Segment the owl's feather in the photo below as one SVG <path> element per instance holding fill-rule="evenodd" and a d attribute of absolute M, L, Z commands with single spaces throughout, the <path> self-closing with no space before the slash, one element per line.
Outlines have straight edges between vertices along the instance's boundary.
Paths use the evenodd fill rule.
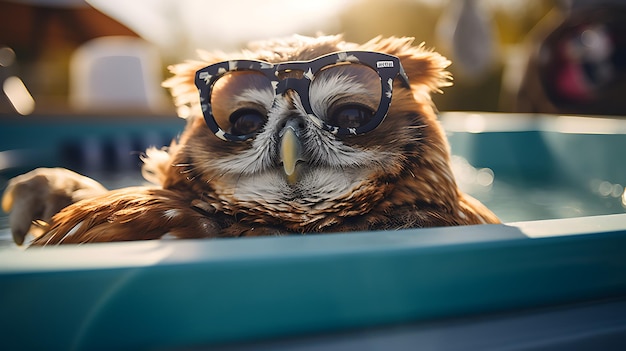
<path fill-rule="evenodd" d="M 153 239 L 168 234 L 183 238 L 198 237 L 243 236 L 389 229 L 493 223 L 499 222 L 496 216 L 479 202 L 459 190 L 450 167 L 450 153 L 444 132 L 438 122 L 430 95 L 451 84 L 451 76 L 445 69 L 451 62 L 420 44 L 414 47 L 412 38 L 376 38 L 362 45 L 345 42 L 341 36 L 295 37 L 251 44 L 249 48 L 236 54 L 200 53 L 201 61 L 190 61 L 169 67 L 174 76 L 163 84 L 170 90 L 181 115 L 188 118 L 188 124 L 180 139 L 166 150 L 148 150 L 143 173 L 162 188 L 126 188 L 74 203 L 53 217 L 44 234 L 34 244 Z M 280 146 L 276 136 L 287 118 L 303 113 L 297 98 L 290 96 L 280 97 L 268 113 L 268 122 L 256 137 L 244 142 L 226 142 L 217 138 L 207 127 L 202 117 L 194 81 L 195 71 L 211 64 L 230 59 L 254 59 L 275 62 L 307 60 L 329 53 L 344 50 L 362 50 L 382 52 L 399 57 L 410 80 L 410 90 L 395 82 L 392 105 L 385 120 L 374 130 L 362 135 L 340 138 L 321 130 L 302 119 L 302 161 L 297 164 L 297 180 L 287 179 L 280 163 Z"/>

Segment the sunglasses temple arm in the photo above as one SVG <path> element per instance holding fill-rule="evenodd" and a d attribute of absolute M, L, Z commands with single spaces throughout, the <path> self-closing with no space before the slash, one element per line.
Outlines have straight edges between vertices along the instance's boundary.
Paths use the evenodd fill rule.
<path fill-rule="evenodd" d="M 403 86 L 410 89 L 410 84 L 409 79 L 402 66 L 403 65 L 400 65 L 400 69 L 399 73 L 398 73 L 401 79 Z"/>

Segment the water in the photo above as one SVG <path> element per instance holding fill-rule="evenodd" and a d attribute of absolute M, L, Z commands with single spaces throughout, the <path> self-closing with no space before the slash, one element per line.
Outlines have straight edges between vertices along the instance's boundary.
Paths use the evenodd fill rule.
<path fill-rule="evenodd" d="M 488 207 L 505 223 L 522 221 L 565 218 L 622 213 L 626 213 L 626 193 L 623 186 L 596 179 L 590 180 L 588 184 L 574 185 L 567 183 L 532 181 L 494 174 L 492 170 L 485 168 L 480 169 L 474 167 L 461 157 L 453 157 L 452 164 L 458 182 L 461 189 L 482 202 Z M 109 189 L 145 184 L 138 172 L 113 175 L 109 174 L 90 174 Z M 8 217 L 3 213 L 0 217 L 0 247 L 6 248 L 14 245 L 8 226 Z"/>
<path fill-rule="evenodd" d="M 545 184 L 529 183 L 522 180 L 508 179 L 495 179 L 490 187 L 470 187 L 465 190 L 488 207 L 504 222 L 512 222 L 536 220 L 568 218 L 575 217 L 623 213 L 626 212 L 622 197 L 604 196 L 594 194 L 591 190 L 584 187 L 576 189 L 566 185 L 550 183 Z"/>
<path fill-rule="evenodd" d="M 626 212 L 626 193 L 623 186 L 598 179 L 591 179 L 588 183 L 578 184 L 556 180 L 548 181 L 517 178 L 510 175 L 499 175 L 487 168 L 478 169 L 469 164 L 464 158 L 453 156 L 452 165 L 459 186 L 462 190 L 478 199 L 489 208 L 505 223 L 512 222 L 551 219 L 555 219 L 624 213 Z"/>

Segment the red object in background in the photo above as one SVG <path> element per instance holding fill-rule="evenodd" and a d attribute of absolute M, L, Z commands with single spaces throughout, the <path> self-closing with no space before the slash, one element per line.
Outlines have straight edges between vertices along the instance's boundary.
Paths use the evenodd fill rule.
<path fill-rule="evenodd" d="M 609 7 L 593 6 L 573 10 L 560 26 L 547 36 L 540 49 L 538 68 L 541 84 L 549 101 L 557 108 L 557 112 L 566 113 L 605 114 L 626 115 L 626 101 L 623 97 L 626 86 L 626 7 Z"/>

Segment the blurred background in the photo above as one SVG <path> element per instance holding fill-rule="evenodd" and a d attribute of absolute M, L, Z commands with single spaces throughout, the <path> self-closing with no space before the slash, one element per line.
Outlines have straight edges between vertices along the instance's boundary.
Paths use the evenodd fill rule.
<path fill-rule="evenodd" d="M 174 110 L 165 90 L 160 87 L 160 81 L 167 76 L 167 65 L 196 57 L 195 49 L 234 51 L 244 46 L 247 41 L 296 34 L 306 35 L 343 33 L 348 41 L 363 42 L 379 35 L 411 36 L 453 60 L 454 87 L 445 90 L 445 94 L 434 97 L 440 111 L 475 111 L 626 115 L 626 99 L 622 98 L 626 82 L 626 13 L 621 1 L 501 0 L 320 0 L 313 1 L 255 0 L 204 1 L 200 0 L 20 0 L 0 0 L 0 82 L 3 88 L 0 100 L 0 113 L 49 114 L 144 111 L 153 114 L 172 115 Z"/>

